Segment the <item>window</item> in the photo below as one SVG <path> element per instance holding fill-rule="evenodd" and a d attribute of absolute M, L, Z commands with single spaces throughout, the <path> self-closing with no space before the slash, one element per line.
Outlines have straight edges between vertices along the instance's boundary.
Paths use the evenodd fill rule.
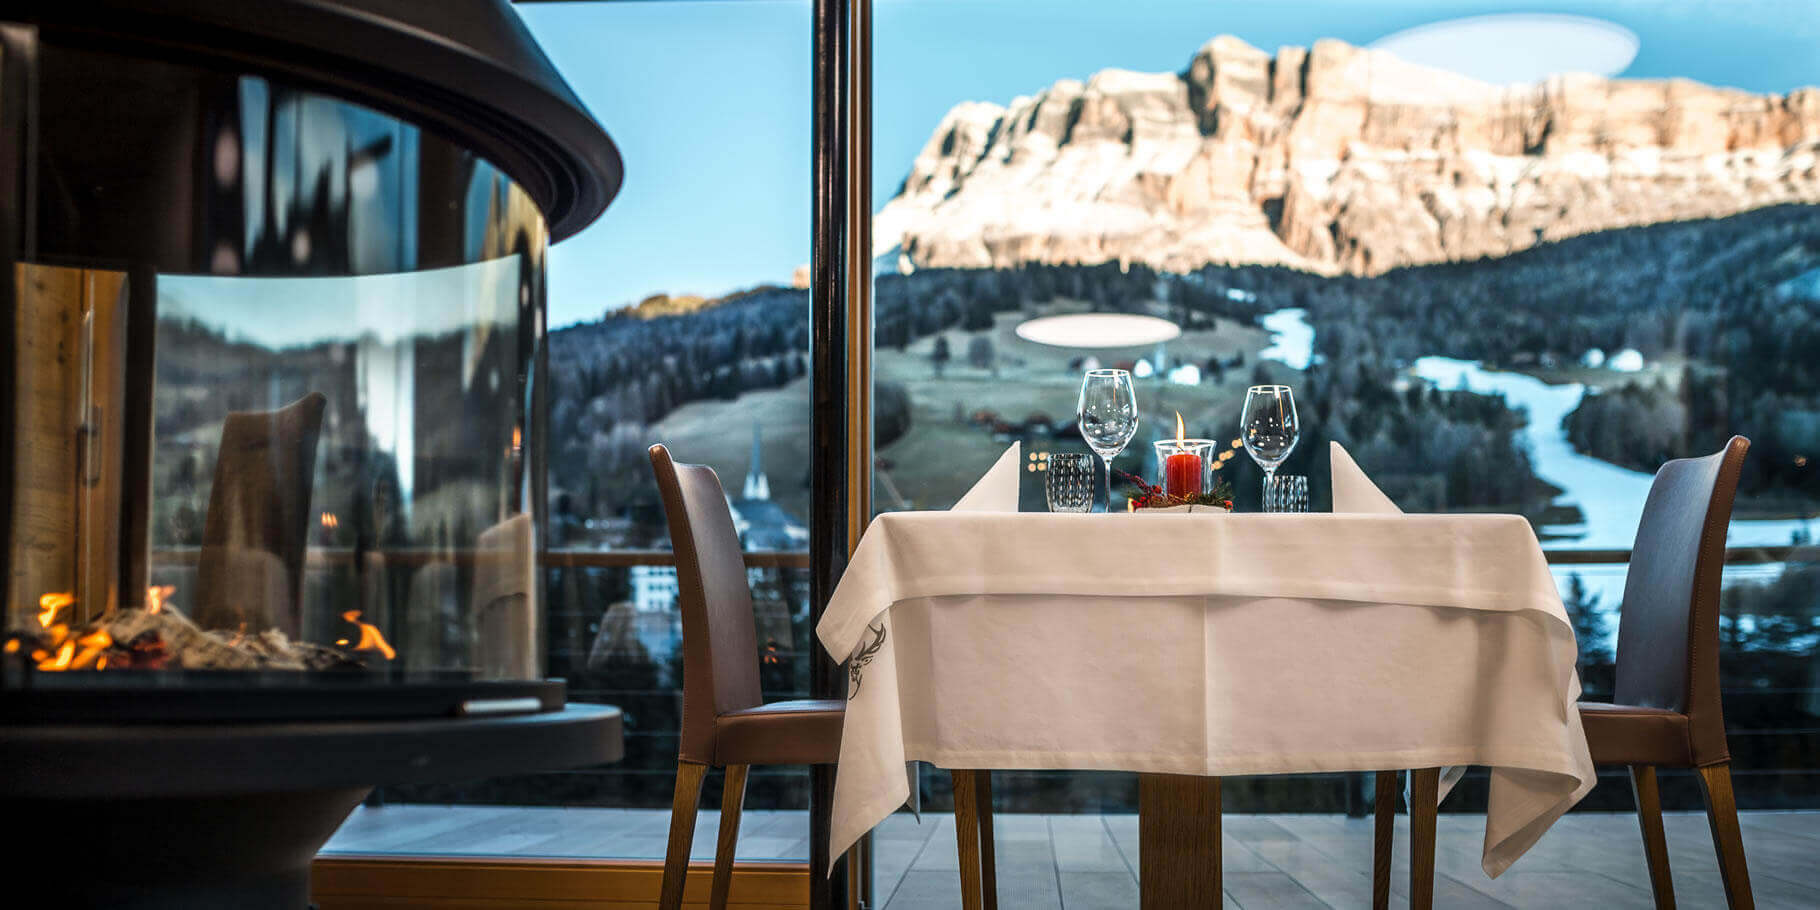
<path fill-rule="evenodd" d="M 549 530 L 544 572 L 547 673 L 568 680 L 570 700 L 614 704 L 625 712 L 626 758 L 606 766 L 444 786 L 384 787 L 384 809 L 359 812 L 330 845 L 331 852 L 661 859 L 676 768 L 682 657 L 675 567 L 646 448 L 663 441 L 679 461 L 711 464 L 723 482 L 750 562 L 766 698 L 807 697 L 807 557 L 809 400 L 807 263 L 810 255 L 810 6 L 782 1 L 538 4 L 516 7 L 545 51 L 620 146 L 630 179 L 602 220 L 550 252 L 547 349 L 550 381 Z M 755 768 L 749 780 L 741 859 L 802 861 L 808 854 L 806 768 Z M 718 774 L 702 799 L 717 806 Z"/>
<path fill-rule="evenodd" d="M 1144 4 L 1141 11 L 1084 3 L 1051 4 L 1038 20 L 1011 2 L 884 4 L 878 10 L 874 144 L 877 451 L 875 509 L 947 508 L 1013 440 L 1029 451 L 1086 451 L 1072 416 L 1083 367 L 1132 369 L 1144 423 L 1114 468 L 1157 480 L 1151 441 L 1173 435 L 1179 413 L 1190 435 L 1234 443 L 1245 387 L 1258 382 L 1293 385 L 1305 430 L 1283 472 L 1309 475 L 1315 510 L 1327 508 L 1327 441 L 1339 441 L 1406 511 L 1515 511 L 1533 520 L 1580 627 L 1587 697 L 1609 699 L 1624 565 L 1654 469 L 1665 459 L 1716 452 L 1734 432 L 1754 440 L 1729 541 L 1740 564 L 1727 574 L 1723 667 L 1744 805 L 1810 805 L 1820 761 L 1812 747 L 1820 673 L 1811 519 L 1820 508 L 1813 360 L 1820 347 L 1820 210 L 1808 119 L 1774 113 L 1811 96 L 1820 79 L 1809 35 L 1785 28 L 1794 7 L 1641 9 L 1628 3 L 1580 3 L 1580 15 L 1441 20 L 1418 4 Z M 1018 329 L 1037 318 L 1080 313 L 1142 314 L 1174 322 L 1179 338 L 1127 347 L 1061 346 L 1027 341 Z M 1050 812 L 1093 805 L 1129 812 L 1133 791 L 1089 774 L 1008 774 L 994 786 L 1003 809 Z M 1346 806 L 1344 779 L 1276 778 L 1228 792 L 1230 809 L 1309 810 Z M 1259 508 L 1261 472 L 1237 449 L 1221 468 L 1241 509 Z M 1023 508 L 1042 509 L 1041 474 L 1024 474 Z M 1459 16 L 1504 12 L 1482 2 L 1458 9 Z M 946 779 L 923 784 L 939 801 Z"/>

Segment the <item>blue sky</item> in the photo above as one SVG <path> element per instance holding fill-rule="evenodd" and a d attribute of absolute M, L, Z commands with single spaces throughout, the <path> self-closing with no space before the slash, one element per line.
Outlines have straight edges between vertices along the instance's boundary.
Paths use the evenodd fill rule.
<path fill-rule="evenodd" d="M 654 292 L 717 294 L 766 282 L 784 283 L 810 253 L 810 7 L 807 0 L 670 0 L 663 2 L 539 3 L 516 7 L 558 67 L 619 144 L 627 165 L 626 187 L 598 223 L 552 250 L 549 307 L 552 327 L 588 320 Z M 883 206 L 944 112 L 961 100 L 1007 101 L 1066 77 L 1083 78 L 1105 67 L 1177 72 L 1207 39 L 1228 32 L 1266 49 L 1331 37 L 1362 45 L 1425 23 L 1491 13 L 1563 13 L 1607 19 L 1637 35 L 1637 55 L 1620 75 L 1637 78 L 1682 77 L 1761 92 L 1820 84 L 1820 23 L 1813 0 L 1610 0 L 1576 3 L 1393 2 L 1275 0 L 875 0 L 875 201 Z"/>

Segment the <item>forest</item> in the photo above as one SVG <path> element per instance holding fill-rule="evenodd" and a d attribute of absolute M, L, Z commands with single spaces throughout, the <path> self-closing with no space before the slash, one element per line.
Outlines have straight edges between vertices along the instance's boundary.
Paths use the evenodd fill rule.
<path fill-rule="evenodd" d="M 1751 435 L 1755 445 L 1741 492 L 1758 501 L 1798 511 L 1820 496 L 1820 481 L 1805 459 L 1820 444 L 1820 360 L 1820 295 L 1810 274 L 1820 267 L 1820 206 L 1778 206 L 1736 216 L 1607 231 L 1554 242 L 1498 259 L 1397 269 L 1375 277 L 1328 277 L 1271 266 L 1210 266 L 1188 274 L 1164 274 L 1140 265 L 1036 266 L 993 270 L 926 270 L 877 278 L 875 344 L 897 350 L 934 333 L 988 329 L 994 315 L 1067 300 L 1090 310 L 1165 314 L 1190 330 L 1222 317 L 1250 324 L 1272 311 L 1299 306 L 1315 329 L 1317 360 L 1299 384 L 1309 446 L 1340 439 L 1380 478 L 1388 493 L 1411 509 L 1510 509 L 1537 515 L 1550 499 L 1516 437 L 1526 418 L 1498 400 L 1410 382 L 1405 371 L 1418 356 L 1441 355 L 1542 374 L 1577 363 L 1587 350 L 1636 349 L 1649 362 L 1675 364 L 1670 376 L 1657 369 L 1630 381 L 1607 371 L 1605 386 L 1568 419 L 1576 446 L 1615 463 L 1650 471 L 1665 458 L 1711 452 L 1733 432 Z M 630 507 L 623 491 L 642 489 L 642 451 L 651 425 L 685 402 L 786 385 L 807 369 L 808 292 L 763 286 L 665 317 L 624 310 L 552 334 L 554 478 L 587 478 L 575 508 L 594 514 Z M 1228 366 L 1215 360 L 1202 368 L 1215 376 Z"/>

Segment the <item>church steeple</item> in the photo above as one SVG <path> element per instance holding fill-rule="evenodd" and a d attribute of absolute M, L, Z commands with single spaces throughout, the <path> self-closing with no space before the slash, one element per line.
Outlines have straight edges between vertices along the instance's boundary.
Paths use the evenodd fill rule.
<path fill-rule="evenodd" d="M 761 424 L 756 418 L 753 423 L 753 432 L 749 470 L 745 480 L 742 498 L 748 500 L 766 500 L 770 499 L 768 479 L 763 471 L 761 445 Z"/>

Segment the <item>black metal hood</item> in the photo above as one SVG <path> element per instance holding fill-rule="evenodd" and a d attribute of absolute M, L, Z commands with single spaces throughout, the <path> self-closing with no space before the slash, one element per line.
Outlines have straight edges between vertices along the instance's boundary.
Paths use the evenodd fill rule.
<path fill-rule="evenodd" d="M 195 65 L 216 59 L 222 65 L 283 75 L 392 112 L 474 148 L 512 176 L 544 209 L 554 241 L 574 234 L 597 218 L 620 189 L 624 168 L 616 147 L 549 61 L 507 0 L 32 0 L 0 4 L 0 20 L 23 21 L 83 41 L 146 53 L 162 53 Z"/>

